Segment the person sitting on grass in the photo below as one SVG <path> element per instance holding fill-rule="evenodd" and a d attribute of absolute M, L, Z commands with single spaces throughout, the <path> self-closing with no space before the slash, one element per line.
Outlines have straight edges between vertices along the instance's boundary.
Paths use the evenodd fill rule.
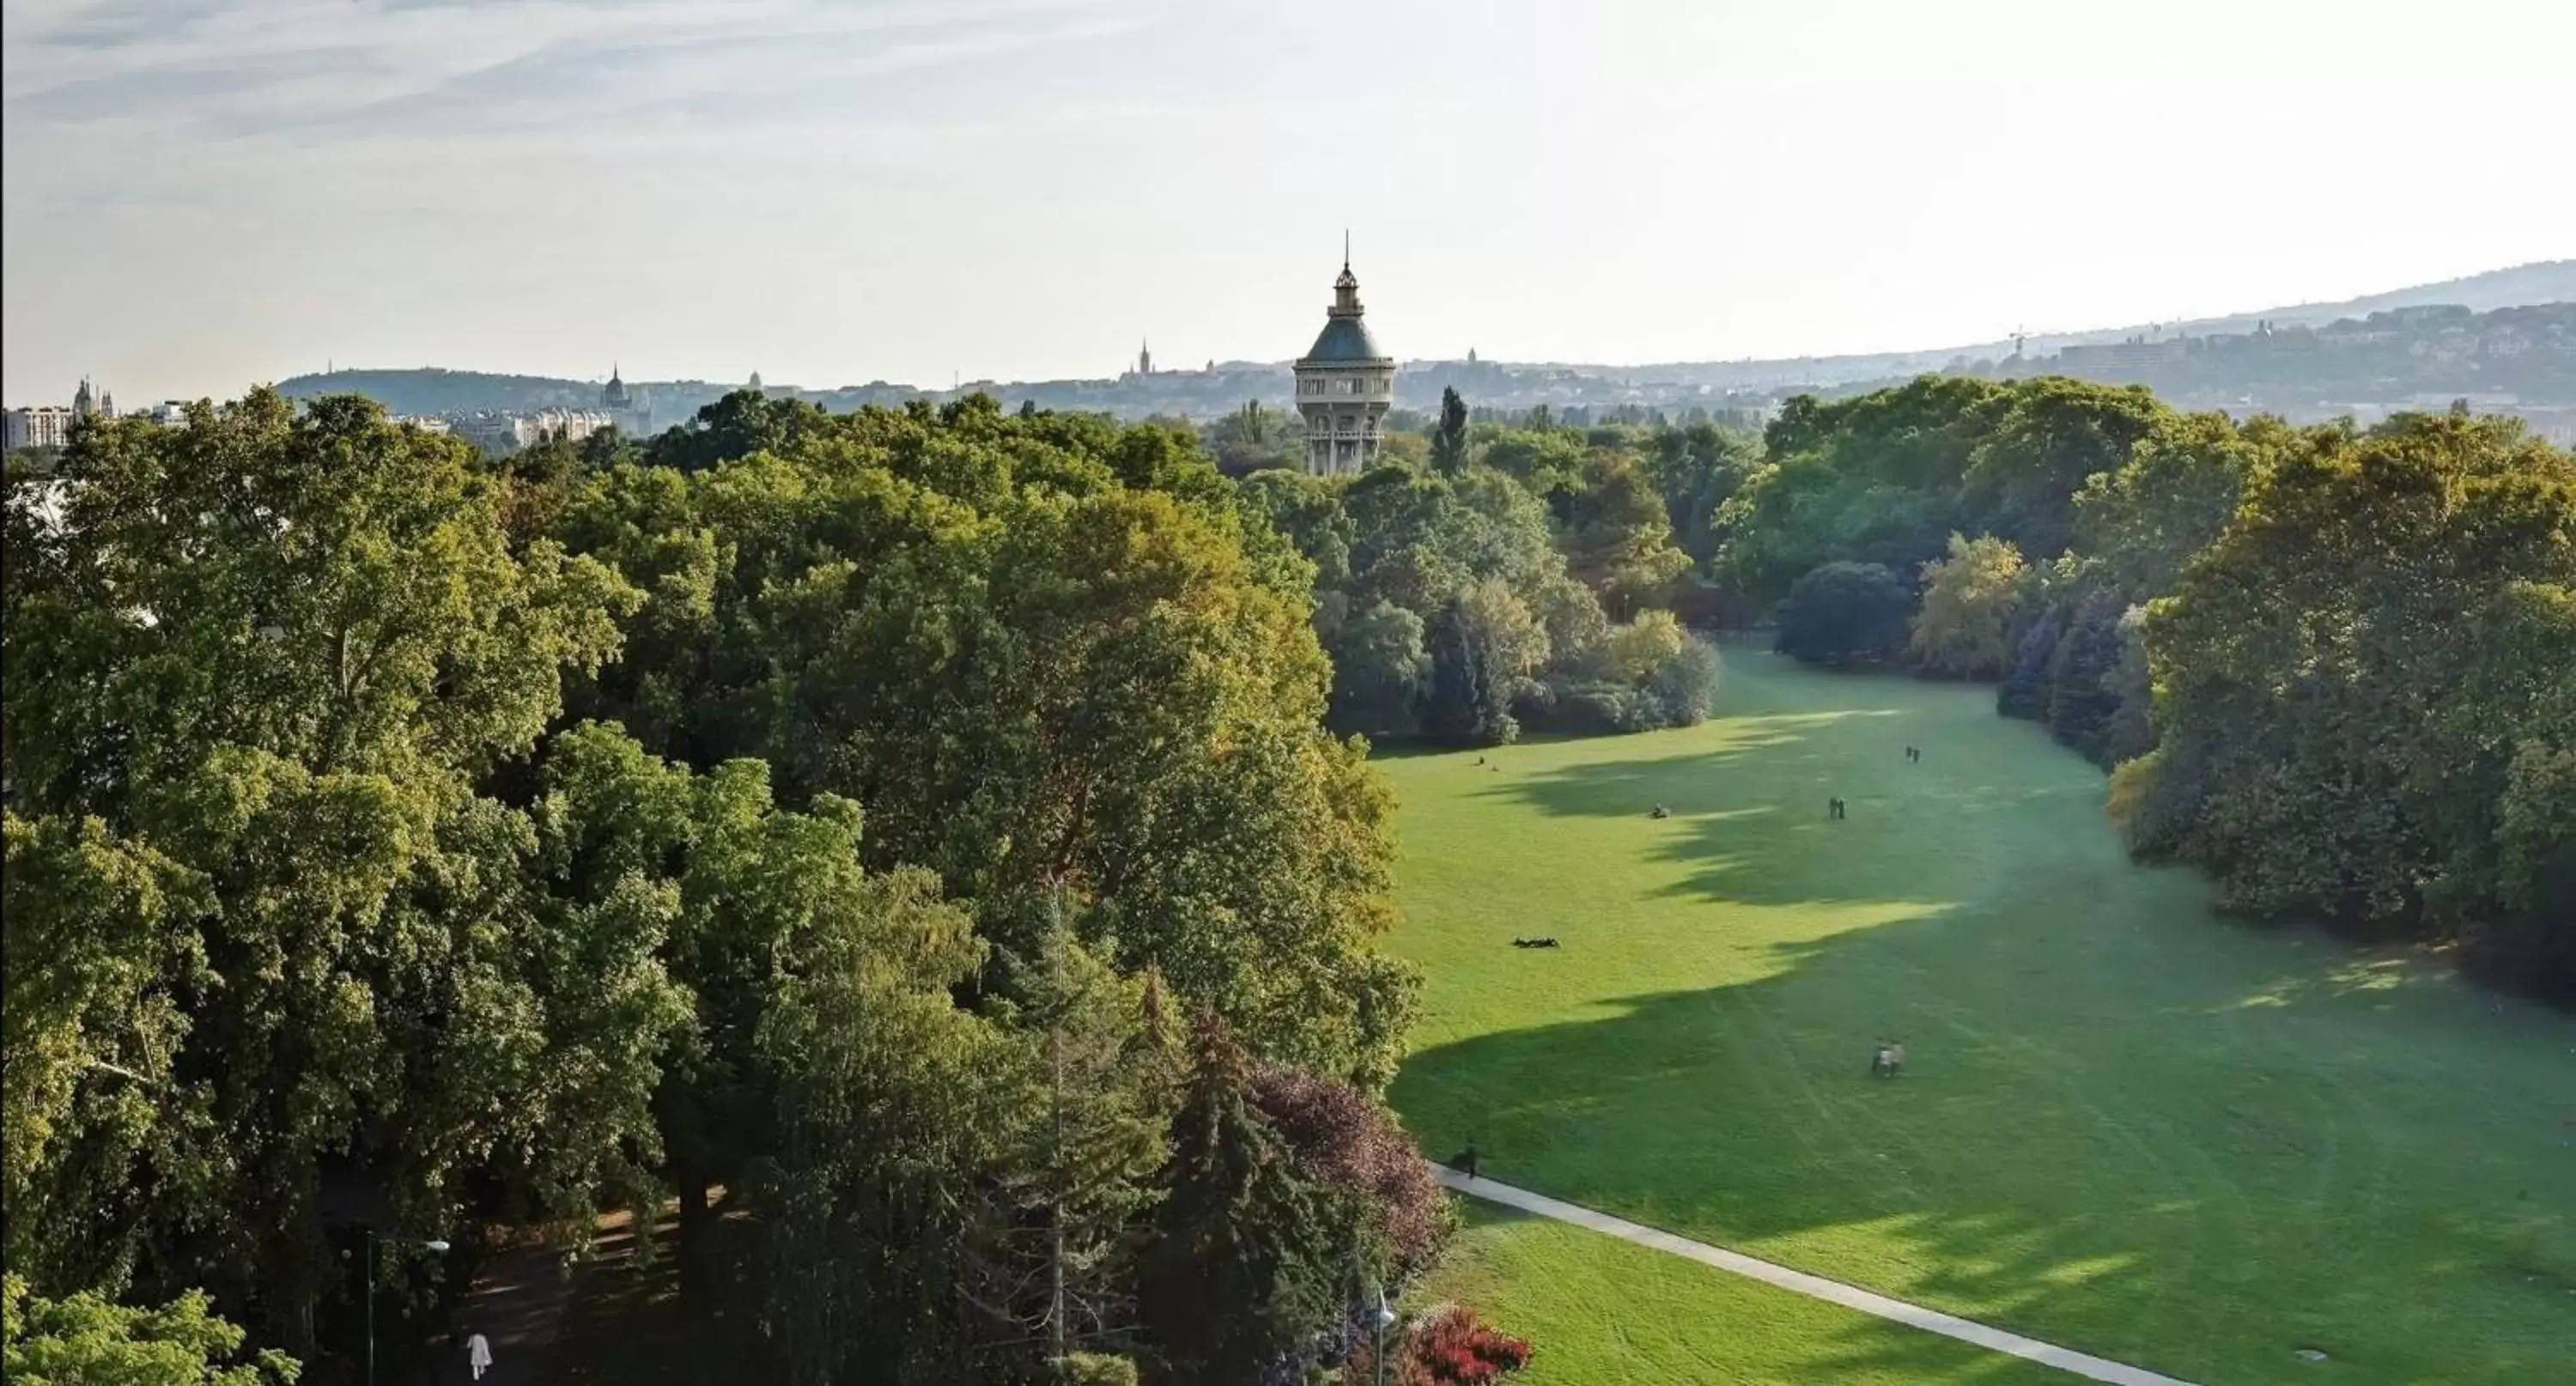
<path fill-rule="evenodd" d="M 1895 1068 L 1894 1046 L 1887 1040 L 1883 1038 L 1875 1046 L 1870 1066 L 1870 1076 L 1877 1078 L 1892 1076 Z"/>
<path fill-rule="evenodd" d="M 1659 803 L 1652 807 L 1650 817 L 1657 820 L 1662 820 L 1669 817 L 1669 811 L 1666 806 Z"/>

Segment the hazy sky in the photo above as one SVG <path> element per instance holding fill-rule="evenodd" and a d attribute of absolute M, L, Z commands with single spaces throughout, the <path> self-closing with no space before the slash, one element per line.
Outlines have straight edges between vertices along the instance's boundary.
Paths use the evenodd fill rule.
<path fill-rule="evenodd" d="M 539 0 L 6 0 L 4 392 L 10 403 L 63 399 L 86 371 L 129 400 L 215 393 L 338 363 L 697 378 L 820 384 L 1109 374 L 1148 336 L 1165 363 L 1297 355 L 1318 328 L 1347 224 L 1377 336 L 1399 355 L 1640 362 L 1918 347 L 2324 299 L 2576 253 L 2576 4 L 2566 0 L 1634 0 L 1310 0 L 1297 6 L 1220 0 Z"/>

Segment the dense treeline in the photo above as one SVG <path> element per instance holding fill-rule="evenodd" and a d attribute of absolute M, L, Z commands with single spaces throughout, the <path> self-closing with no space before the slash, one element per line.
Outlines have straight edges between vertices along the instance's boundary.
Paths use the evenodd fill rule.
<path fill-rule="evenodd" d="M 2357 932 L 2457 944 L 2477 974 L 2545 996 L 2576 999 L 2576 462 L 2502 419 L 2407 414 L 2368 430 L 2174 413 L 2140 389 L 2047 379 L 2005 384 L 1930 377 L 1839 403 L 1793 400 L 1766 433 L 1764 463 L 1719 510 L 1713 572 L 1779 610 L 1779 648 L 1813 662 L 1901 664 L 1933 677 L 1997 680 L 2000 711 L 2033 720 L 2115 773 L 2111 804 L 2139 852 L 2209 868 L 2233 907 L 2258 916 L 2322 919 Z"/>
<path fill-rule="evenodd" d="M 1708 521 L 1755 458 L 1751 439 L 1711 424 L 1680 430 L 1471 427 L 1464 404 L 1452 394 L 1442 417 L 1387 462 L 1356 478 L 1319 478 L 1283 468 L 1257 471 L 1241 482 L 1245 502 L 1314 566 L 1315 626 L 1332 659 L 1331 725 L 1378 738 L 1420 737 L 1461 746 L 1507 743 L 1522 729 L 1622 731 L 1696 723 L 1708 714 L 1719 674 L 1714 650 L 1687 630 L 1672 608 L 1695 559 L 1681 544 L 1710 544 Z"/>
<path fill-rule="evenodd" d="M 679 1201 L 682 1286 L 693 1305 L 722 1304 L 743 1372 L 781 1380 L 1255 1380 L 1338 1351 L 1370 1279 L 1401 1280 L 1435 1254 L 1444 1216 L 1425 1167 L 1379 1101 L 1413 1003 L 1410 975 L 1371 947 L 1389 919 L 1387 801 L 1355 744 L 1322 729 L 1334 676 L 1310 623 L 1315 572 L 1183 435 L 1068 416 L 1005 417 L 988 402 L 842 415 L 736 395 L 652 444 L 546 445 L 497 464 L 349 398 L 295 407 L 264 391 L 169 430 L 138 422 L 83 430 L 53 481 L 12 475 L 6 555 L 6 1229 L 10 1360 L 62 1374 L 176 1353 L 212 1373 L 241 1346 L 196 1291 L 260 1345 L 310 1360 L 349 1346 L 356 1224 L 413 1247 L 481 1223 L 552 1222 L 577 1243 L 600 1208 Z M 414 1253 L 381 1258 L 388 1325 L 440 1274 Z"/>

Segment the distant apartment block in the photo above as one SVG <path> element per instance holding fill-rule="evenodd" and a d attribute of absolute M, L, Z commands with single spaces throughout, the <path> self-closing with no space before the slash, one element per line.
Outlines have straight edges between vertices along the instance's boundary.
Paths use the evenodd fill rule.
<path fill-rule="evenodd" d="M 615 426 L 616 420 L 607 412 L 592 410 L 546 410 L 528 414 L 477 414 L 449 420 L 452 433 L 495 455 L 505 455 L 547 440 L 579 440 Z"/>
<path fill-rule="evenodd" d="M 72 426 L 78 417 L 72 407 L 57 405 L 42 405 L 7 409 L 5 416 L 5 447 L 9 450 L 28 448 L 58 449 L 67 445 Z"/>

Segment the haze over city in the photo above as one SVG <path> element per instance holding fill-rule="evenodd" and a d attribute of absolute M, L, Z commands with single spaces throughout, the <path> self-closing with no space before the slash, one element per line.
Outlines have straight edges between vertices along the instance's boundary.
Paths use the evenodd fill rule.
<path fill-rule="evenodd" d="M 1332 12 L 1235 3 L 718 4 L 247 3 L 6 5 L 5 395 L 56 401 L 87 373 L 140 397 L 220 395 L 334 362 L 558 373 L 835 383 L 1106 375 L 1148 338 L 1164 361 L 1286 358 L 1311 335 L 1347 226 L 1386 345 L 1399 355 L 1625 363 L 1911 348 L 2328 299 L 2566 255 L 2576 239 L 2562 84 L 2576 6 L 2472 0 L 2400 22 L 2401 8 L 2305 0 L 2124 6 L 2048 4 L 1428 3 Z"/>

